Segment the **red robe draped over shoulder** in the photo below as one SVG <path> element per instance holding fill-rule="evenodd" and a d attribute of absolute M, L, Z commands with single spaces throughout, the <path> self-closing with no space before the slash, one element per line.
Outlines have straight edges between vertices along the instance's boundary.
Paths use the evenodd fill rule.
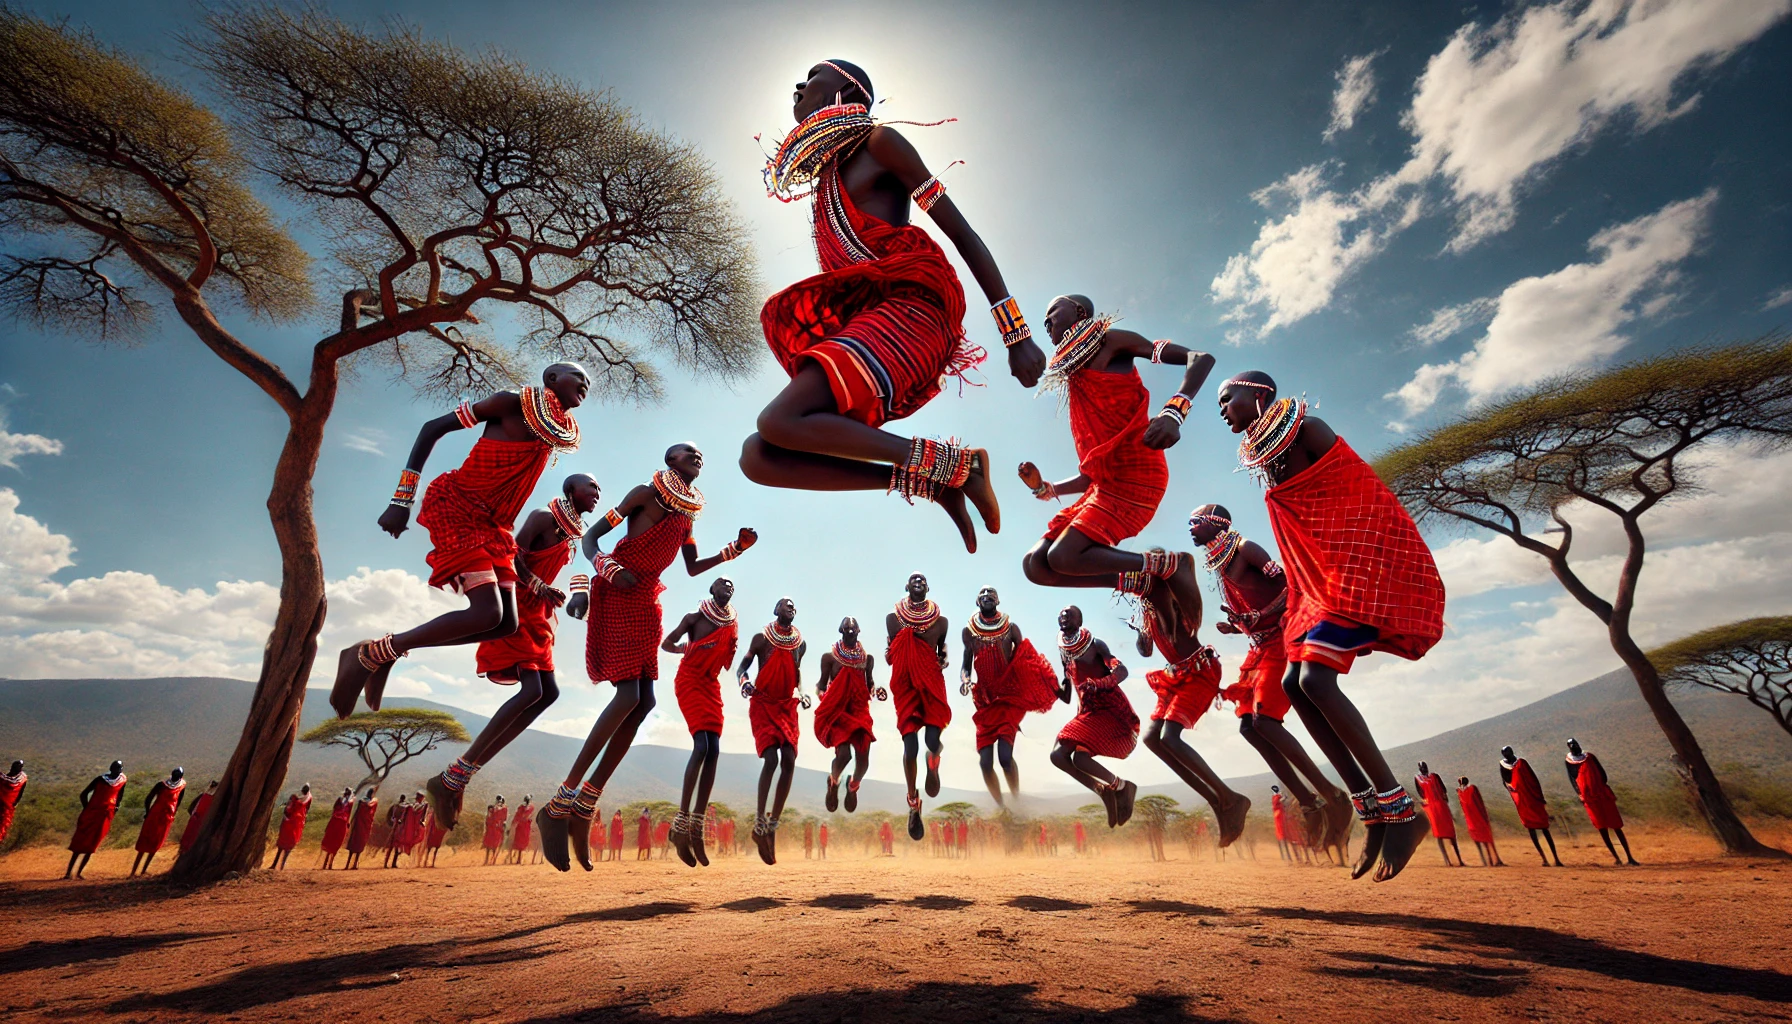
<path fill-rule="evenodd" d="M 1084 369 L 1074 372 L 1067 381 L 1069 420 L 1082 474 L 1088 475 L 1092 484 L 1070 505 L 1057 512 L 1043 536 L 1054 539 L 1072 526 L 1096 542 L 1111 547 L 1140 533 L 1151 521 L 1165 493 L 1169 479 L 1165 452 L 1146 447 L 1142 440 L 1150 418 L 1150 396 L 1135 367 L 1119 373 Z"/>
<path fill-rule="evenodd" d="M 825 747 L 831 749 L 849 743 L 856 745 L 875 742 L 869 688 L 863 668 L 841 664 L 817 703 L 812 726 L 816 738 Z"/>
<path fill-rule="evenodd" d="M 709 732 L 719 735 L 723 730 L 724 718 L 719 676 L 732 662 L 738 646 L 738 621 L 731 621 L 718 627 L 701 639 L 688 642 L 679 663 L 674 680 L 674 692 L 690 733 Z"/>
<path fill-rule="evenodd" d="M 207 816 L 215 794 L 207 792 L 199 795 L 191 807 L 188 818 L 179 840 L 179 849 L 184 853 L 197 838 Z"/>
<path fill-rule="evenodd" d="M 1290 824 L 1287 813 L 1287 800 L 1284 794 L 1276 793 L 1271 796 L 1272 817 L 1276 839 L 1280 842 L 1289 842 L 1294 841 L 1294 837 L 1290 830 Z"/>
<path fill-rule="evenodd" d="M 357 802 L 351 823 L 347 846 L 349 854 L 359 854 L 367 848 L 377 821 L 378 799 Z"/>
<path fill-rule="evenodd" d="M 610 828 L 609 844 L 610 850 L 614 853 L 620 852 L 624 847 L 626 835 L 626 828 L 620 812 L 616 812 L 611 819 Z"/>
<path fill-rule="evenodd" d="M 22 771 L 16 776 L 0 774 L 0 843 L 4 842 L 14 818 L 17 803 L 28 780 L 28 775 Z"/>
<path fill-rule="evenodd" d="M 500 582 L 515 583 L 515 520 L 548 465 L 554 450 L 538 439 L 515 441 L 480 437 L 461 467 L 441 474 L 428 484 L 415 521 L 429 532 L 433 549 L 426 558 L 432 569 L 431 587 L 448 587 L 463 573 L 494 570 Z"/>
<path fill-rule="evenodd" d="M 638 582 L 627 590 L 594 576 L 591 585 L 587 623 L 587 672 L 592 682 L 620 682 L 643 678 L 657 680 L 659 645 L 663 637 L 660 594 L 666 589 L 660 578 L 690 534 L 691 517 L 672 511 L 638 535 L 625 537 L 617 542 L 610 556 L 634 574 Z"/>
<path fill-rule="evenodd" d="M 754 681 L 754 691 L 749 701 L 749 720 L 757 754 L 763 757 L 767 751 L 785 742 L 795 747 L 800 739 L 799 704 L 796 694 L 797 672 L 794 652 L 771 645 L 765 656 L 759 672 Z"/>
<path fill-rule="evenodd" d="M 340 851 L 347 838 L 350 820 L 354 810 L 354 802 L 352 798 L 338 798 L 333 804 L 330 818 L 326 825 L 322 840 L 322 852 L 328 855 L 332 855 Z"/>
<path fill-rule="evenodd" d="M 973 666 L 977 684 L 972 689 L 976 748 L 980 750 L 999 741 L 1014 742 L 1025 714 L 1048 712 L 1057 701 L 1057 677 L 1050 662 L 1024 637 L 1016 646 L 1012 659 L 1005 659 L 1002 639 L 989 642 L 974 641 Z"/>
<path fill-rule="evenodd" d="M 302 837 L 312 799 L 309 795 L 293 795 L 284 808 L 282 821 L 277 841 L 277 848 L 281 850 L 290 850 L 296 847 Z"/>
<path fill-rule="evenodd" d="M 1534 771 L 1525 759 L 1519 758 L 1511 770 L 1512 780 L 1505 785 L 1511 795 L 1522 824 L 1526 829 L 1545 829 L 1549 827 L 1549 818 L 1546 801 L 1541 785 Z"/>
<path fill-rule="evenodd" d="M 1606 772 L 1596 756 L 1589 752 L 1585 754 L 1585 758 L 1576 777 L 1578 795 L 1594 829 L 1623 829 L 1624 823 L 1613 792 L 1608 783 Z"/>
<path fill-rule="evenodd" d="M 1448 791 L 1441 776 L 1435 772 L 1415 777 L 1415 786 L 1423 791 L 1425 802 L 1424 809 L 1430 823 L 1432 835 L 1440 839 L 1456 839 L 1456 831 L 1448 800 Z"/>
<path fill-rule="evenodd" d="M 511 835 L 511 848 L 518 851 L 527 849 L 532 838 L 534 807 L 526 805 L 518 807 L 512 824 Z"/>
<path fill-rule="evenodd" d="M 519 670 L 552 671 L 557 612 L 554 607 L 526 588 L 518 587 L 516 595 L 518 625 L 516 630 L 508 636 L 479 643 L 476 654 L 476 670 L 493 682 L 509 684 L 519 681 Z M 524 554 L 524 560 L 531 573 L 551 587 L 572 557 L 575 542 L 569 541 Z"/>
<path fill-rule="evenodd" d="M 761 322 L 769 347 L 784 371 L 794 377 L 805 360 L 813 359 L 824 369 L 839 413 L 872 426 L 911 415 L 938 394 L 943 376 L 958 375 L 983 360 L 982 350 L 967 343 L 963 327 L 966 305 L 963 287 L 945 254 L 922 227 L 896 226 L 860 211 L 840 184 L 835 166 L 825 168 L 814 196 L 814 238 L 822 272 L 774 294 L 762 308 Z"/>
<path fill-rule="evenodd" d="M 1137 744 L 1141 722 L 1114 675 L 1092 676 L 1078 663 L 1073 661 L 1069 667 L 1078 698 L 1078 713 L 1062 728 L 1057 738 L 1060 742 L 1074 745 L 1092 755 L 1119 758 L 1128 757 Z"/>
<path fill-rule="evenodd" d="M 497 807 L 486 816 L 482 847 L 487 850 L 500 850 L 503 845 L 509 811 L 507 807 Z"/>
<path fill-rule="evenodd" d="M 1406 510 L 1374 472 L 1341 437 L 1313 465 L 1266 492 L 1268 511 L 1289 586 L 1283 633 L 1291 658 L 1304 635 L 1329 616 L 1377 629 L 1380 635 L 1372 647 L 1412 661 L 1421 657 L 1442 637 L 1445 594 L 1432 554 Z"/>
<path fill-rule="evenodd" d="M 1472 842 L 1481 843 L 1493 843 L 1493 837 L 1491 824 L 1482 795 L 1477 786 L 1471 785 L 1457 789 L 1458 801 L 1461 808 L 1466 830 Z"/>
<path fill-rule="evenodd" d="M 158 852 L 166 842 L 172 830 L 179 804 L 185 786 L 184 782 L 172 787 L 158 783 L 159 788 L 143 820 L 135 846 L 136 852 L 151 854 Z"/>
<path fill-rule="evenodd" d="M 123 773 L 113 781 L 101 776 L 81 813 L 70 841 L 69 850 L 74 853 L 91 854 L 103 843 L 111 827 L 127 778 Z"/>
<path fill-rule="evenodd" d="M 912 627 L 902 627 L 886 648 L 886 660 L 891 672 L 890 692 L 896 707 L 899 734 L 905 736 L 927 726 L 943 728 L 950 724 L 952 715 L 947 696 L 943 673 L 936 649 L 923 640 Z"/>

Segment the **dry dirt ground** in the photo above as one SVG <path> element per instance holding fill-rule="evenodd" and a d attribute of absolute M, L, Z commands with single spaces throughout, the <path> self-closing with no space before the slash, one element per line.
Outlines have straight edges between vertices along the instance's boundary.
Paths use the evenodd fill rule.
<path fill-rule="evenodd" d="M 1709 844 L 1689 836 L 1636 836 L 1642 869 L 1607 868 L 1584 842 L 1565 852 L 1570 868 L 1541 870 L 1528 850 L 1505 842 L 1506 870 L 1443 869 L 1430 847 L 1391 885 L 1352 882 L 1339 870 L 1285 866 L 1261 845 L 1257 862 L 1177 857 L 1161 865 L 1124 857 L 937 860 L 930 857 L 803 859 L 799 847 L 774 869 L 737 857 L 694 872 L 674 861 L 624 862 L 562 877 L 546 866 L 480 867 L 318 873 L 300 850 L 292 868 L 185 893 L 156 880 L 128 882 L 129 850 L 100 854 L 83 884 L 57 881 L 65 854 L 32 850 L 0 860 L 0 1016 L 10 1022 L 168 1020 L 734 1022 L 1223 1021 L 1792 1020 L 1792 865 L 1708 858 Z"/>

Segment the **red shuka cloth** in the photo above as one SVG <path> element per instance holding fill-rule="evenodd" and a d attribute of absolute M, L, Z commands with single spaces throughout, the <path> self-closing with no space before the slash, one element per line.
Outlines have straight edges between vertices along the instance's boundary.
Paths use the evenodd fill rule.
<path fill-rule="evenodd" d="M 859 211 L 829 165 L 815 194 L 814 237 L 822 272 L 773 295 L 762 308 L 761 322 L 769 347 L 784 371 L 794 377 L 805 359 L 814 359 L 825 370 L 839 413 L 872 426 L 911 415 L 938 394 L 943 376 L 964 370 L 982 359 L 979 351 L 968 347 L 964 336 L 965 298 L 961 283 L 942 250 L 923 229 L 913 225 L 898 227 Z"/>
<path fill-rule="evenodd" d="M 863 668 L 849 667 L 841 664 L 815 707 L 812 726 L 816 739 L 825 747 L 831 749 L 850 743 L 857 745 L 875 742 L 869 688 Z"/>
<path fill-rule="evenodd" d="M 610 825 L 609 847 L 613 851 L 619 851 L 624 848 L 626 829 L 619 811 L 613 815 Z"/>
<path fill-rule="evenodd" d="M 980 750 L 999 741 L 1014 742 L 1025 714 L 1048 711 L 1057 702 L 1057 676 L 1051 665 L 1028 640 L 1023 638 L 1016 646 L 1012 660 L 1004 661 L 1002 640 L 978 642 L 973 655 L 973 668 L 978 682 L 972 691 L 974 705 L 973 722 L 976 732 L 976 748 Z"/>
<path fill-rule="evenodd" d="M 1595 755 L 1587 753 L 1576 778 L 1578 794 L 1593 827 L 1597 829 L 1623 829 L 1624 823 L 1616 802 L 1615 795 L 1609 786 L 1606 773 Z"/>
<path fill-rule="evenodd" d="M 899 734 L 905 736 L 925 726 L 943 728 L 949 725 L 952 715 L 946 692 L 943 672 L 935 649 L 922 640 L 913 628 L 903 627 L 886 648 L 886 660 L 891 672 L 890 691 L 897 710 Z"/>
<path fill-rule="evenodd" d="M 1306 633 L 1328 616 L 1375 628 L 1381 633 L 1372 648 L 1416 661 L 1442 637 L 1445 592 L 1431 552 L 1407 512 L 1374 472 L 1341 437 L 1312 466 L 1266 492 L 1268 512 L 1288 581 L 1288 600 L 1282 629 L 1290 654 Z"/>
<path fill-rule="evenodd" d="M 442 827 L 438 818 L 432 812 L 428 818 L 428 828 L 426 840 L 426 848 L 430 850 L 436 850 L 440 848 L 444 841 L 448 830 Z"/>
<path fill-rule="evenodd" d="M 509 813 L 507 807 L 496 807 L 485 818 L 485 829 L 482 841 L 483 848 L 487 850 L 497 850 L 502 848 Z"/>
<path fill-rule="evenodd" d="M 594 813 L 588 832 L 588 843 L 591 849 L 596 851 L 601 855 L 605 845 L 605 822 L 600 809 Z"/>
<path fill-rule="evenodd" d="M 1528 829 L 1545 829 L 1549 827 L 1549 819 L 1545 797 L 1536 774 L 1525 759 L 1519 758 L 1512 769 L 1512 780 L 1505 785 L 1511 795 L 1523 826 Z"/>
<path fill-rule="evenodd" d="M 1138 716 L 1114 676 L 1089 676 L 1079 662 L 1071 662 L 1070 671 L 1078 696 L 1078 713 L 1062 728 L 1057 738 L 1059 742 L 1071 744 L 1093 755 L 1120 758 L 1129 757 L 1137 742 L 1141 723 Z"/>
<path fill-rule="evenodd" d="M 1458 802 L 1462 811 L 1465 827 L 1471 841 L 1478 843 L 1493 843 L 1493 838 L 1490 820 L 1481 794 L 1477 787 L 1472 784 L 1457 790 Z"/>
<path fill-rule="evenodd" d="M 0 843 L 4 842 L 14 818 L 16 806 L 28 779 L 27 773 L 21 772 L 17 777 L 0 775 Z"/>
<path fill-rule="evenodd" d="M 757 754 L 763 756 L 769 750 L 785 742 L 795 747 L 800 739 L 799 704 L 795 693 L 797 670 L 793 652 L 772 646 L 765 657 L 758 675 L 754 681 L 754 692 L 749 701 L 749 720 Z"/>
<path fill-rule="evenodd" d="M 658 679 L 658 647 L 663 637 L 660 595 L 665 589 L 659 578 L 689 536 L 692 520 L 682 513 L 670 512 L 638 536 L 625 537 L 617 542 L 610 555 L 637 577 L 637 583 L 627 590 L 593 576 L 587 617 L 588 637 L 586 657 L 588 676 L 594 682 Z"/>
<path fill-rule="evenodd" d="M 719 735 L 723 730 L 724 718 L 719 676 L 731 663 L 738 647 L 738 621 L 731 621 L 719 627 L 700 640 L 689 641 L 679 663 L 674 680 L 674 692 L 690 733 L 709 732 Z"/>
<path fill-rule="evenodd" d="M 651 834 L 652 824 L 651 817 L 646 813 L 642 813 L 637 820 L 637 850 L 651 850 Z"/>
<path fill-rule="evenodd" d="M 322 840 L 322 852 L 329 855 L 339 852 L 347 838 L 350 819 L 354 809 L 354 801 L 350 798 L 338 798 L 333 804 L 330 818 L 326 825 Z"/>
<path fill-rule="evenodd" d="M 1165 452 L 1144 446 L 1143 436 L 1150 419 L 1150 396 L 1135 367 L 1121 373 L 1080 369 L 1067 380 L 1069 421 L 1078 456 L 1080 472 L 1092 479 L 1089 488 L 1052 518 L 1043 536 L 1054 539 L 1072 526 L 1099 544 L 1113 546 L 1138 534 L 1150 523 L 1165 493 L 1169 479 Z"/>
<path fill-rule="evenodd" d="M 552 671 L 557 612 L 553 607 L 529 590 L 519 587 L 516 593 L 518 627 L 508 636 L 479 643 L 476 653 L 476 670 L 494 683 L 517 683 L 519 670 Z M 525 563 L 533 574 L 551 587 L 572 557 L 575 542 L 570 541 L 523 554 Z"/>
<path fill-rule="evenodd" d="M 532 806 L 525 805 L 518 808 L 512 823 L 511 836 L 511 849 L 516 850 L 526 850 L 532 837 L 534 810 Z"/>
<path fill-rule="evenodd" d="M 311 803 L 311 796 L 294 794 L 285 807 L 276 847 L 281 850 L 290 850 L 296 847 L 302 837 Z"/>
<path fill-rule="evenodd" d="M 408 852 L 423 842 L 427 834 L 427 822 L 428 806 L 421 803 L 412 804 L 412 810 L 405 820 L 403 834 L 405 847 Z"/>
<path fill-rule="evenodd" d="M 1292 841 L 1292 837 L 1286 807 L 1287 801 L 1284 795 L 1280 793 L 1274 793 L 1271 800 L 1272 815 L 1276 839 L 1283 842 Z"/>
<path fill-rule="evenodd" d="M 369 843 L 377 818 L 378 798 L 357 802 L 352 819 L 347 843 L 348 853 L 358 854 L 365 850 Z"/>
<path fill-rule="evenodd" d="M 662 821 L 655 826 L 654 833 L 654 843 L 658 846 L 662 846 L 666 844 L 669 838 L 670 824 L 669 822 Z"/>
<path fill-rule="evenodd" d="M 1146 672 L 1146 682 L 1159 699 L 1150 719 L 1169 721 L 1186 729 L 1193 728 L 1218 695 L 1222 669 L 1217 655 L 1203 657 L 1201 651 L 1178 663 L 1176 648 L 1162 632 L 1157 612 L 1146 606 L 1142 621 L 1146 632 L 1160 655 L 1170 662 L 1165 668 Z"/>
<path fill-rule="evenodd" d="M 166 842 L 174 823 L 180 799 L 185 787 L 185 782 L 171 788 L 158 783 L 159 788 L 143 820 L 135 846 L 136 852 L 152 854 L 158 852 Z"/>
<path fill-rule="evenodd" d="M 74 853 L 91 854 L 97 850 L 108 834 L 128 776 L 120 774 L 114 783 L 102 776 L 78 818 L 75 830 L 70 841 L 69 850 Z"/>
<path fill-rule="evenodd" d="M 1456 833 L 1454 821 L 1448 802 L 1448 791 L 1444 781 L 1436 772 L 1415 777 L 1415 786 L 1423 791 L 1425 802 L 1425 812 L 1429 820 L 1433 836 L 1440 839 L 1456 839 Z"/>
<path fill-rule="evenodd" d="M 460 468 L 442 473 L 428 484 L 415 522 L 429 531 L 432 549 L 426 560 L 433 570 L 428 584 L 433 587 L 447 587 L 463 573 L 493 569 L 501 582 L 514 582 L 517 547 L 513 534 L 515 519 L 532 493 L 554 451 L 540 440 L 512 441 L 480 437 Z"/>
<path fill-rule="evenodd" d="M 208 813 L 215 794 L 208 792 L 199 795 L 190 810 L 189 817 L 180 837 L 179 848 L 184 853 L 196 839 Z"/>

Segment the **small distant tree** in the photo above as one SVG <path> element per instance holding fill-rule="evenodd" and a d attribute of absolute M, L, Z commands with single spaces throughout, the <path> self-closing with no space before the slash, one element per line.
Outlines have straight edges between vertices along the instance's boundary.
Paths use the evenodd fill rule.
<path fill-rule="evenodd" d="M 1134 819 L 1144 825 L 1150 857 L 1155 861 L 1168 859 L 1164 849 L 1163 839 L 1173 820 L 1181 816 L 1181 812 L 1177 811 L 1178 801 L 1165 795 L 1151 794 L 1136 798 L 1134 805 Z"/>
<path fill-rule="evenodd" d="M 1609 371 L 1559 378 L 1454 423 L 1437 428 L 1376 460 L 1375 469 L 1420 524 L 1444 522 L 1487 529 L 1542 557 L 1563 587 L 1607 627 L 1609 642 L 1634 677 L 1639 691 L 1680 761 L 1701 812 L 1726 851 L 1735 854 L 1785 856 L 1755 839 L 1737 815 L 1690 727 L 1668 697 L 1660 671 L 1633 637 L 1632 616 L 1647 547 L 1644 516 L 1659 505 L 1697 489 L 1686 455 L 1702 445 L 1726 442 L 1768 449 L 1792 443 L 1792 340 L 1776 336 L 1725 348 L 1680 350 Z M 1584 580 L 1568 560 L 1576 533 L 1566 513 L 1581 508 L 1603 511 L 1618 519 L 1628 547 L 1609 601 Z"/>
<path fill-rule="evenodd" d="M 449 712 L 422 708 L 385 708 L 376 712 L 359 712 L 346 719 L 329 718 L 305 733 L 300 741 L 325 747 L 338 746 L 352 750 L 368 769 L 368 774 L 354 786 L 357 793 L 370 786 L 377 790 L 398 766 L 447 742 L 468 743 L 471 738 L 459 720 Z"/>
<path fill-rule="evenodd" d="M 1699 686 L 1741 696 L 1772 715 L 1781 728 L 1792 734 L 1792 617 L 1766 617 L 1740 621 L 1702 631 L 1649 652 L 1649 658 L 1670 685 Z"/>
<path fill-rule="evenodd" d="M 963 801 L 956 801 L 940 805 L 934 809 L 934 814 L 938 819 L 950 822 L 955 825 L 962 821 L 974 821 L 978 816 L 976 808 L 972 803 Z"/>

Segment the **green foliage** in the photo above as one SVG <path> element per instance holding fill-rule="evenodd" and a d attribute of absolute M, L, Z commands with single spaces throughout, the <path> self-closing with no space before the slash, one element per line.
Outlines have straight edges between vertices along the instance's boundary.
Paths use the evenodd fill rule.
<path fill-rule="evenodd" d="M 1741 696 L 1772 715 L 1781 727 L 1792 734 L 1792 617 L 1764 617 L 1735 622 L 1708 629 L 1657 648 L 1647 655 L 1667 683 L 1703 687 Z"/>
<path fill-rule="evenodd" d="M 300 741 L 325 746 L 340 746 L 352 750 L 368 768 L 368 774 L 352 788 L 358 793 L 370 785 L 378 788 L 399 765 L 446 742 L 466 743 L 472 739 L 457 717 L 446 711 L 418 708 L 384 708 L 379 711 L 358 712 L 345 719 L 328 718 L 300 736 Z"/>

